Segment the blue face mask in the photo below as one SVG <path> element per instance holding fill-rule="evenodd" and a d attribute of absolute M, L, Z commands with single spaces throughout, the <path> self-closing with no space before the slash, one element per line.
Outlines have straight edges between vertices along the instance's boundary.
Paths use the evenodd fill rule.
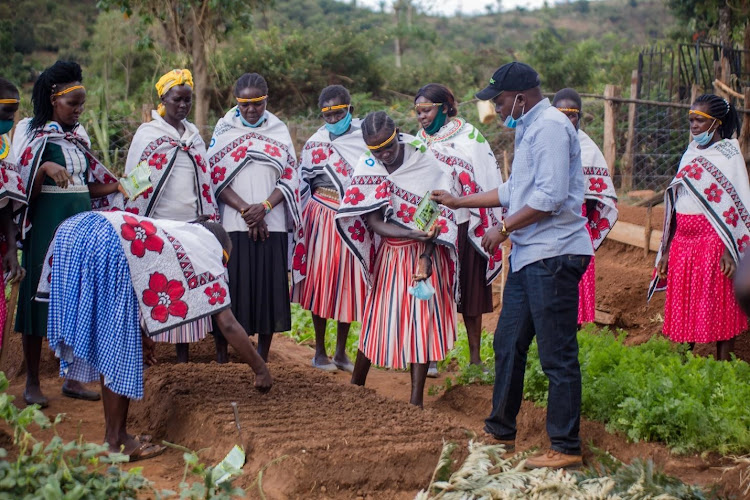
<path fill-rule="evenodd" d="M 697 135 L 692 135 L 692 139 L 700 146 L 704 146 L 708 145 L 711 141 L 715 132 L 715 129 L 711 131 L 707 130 Z M 713 126 L 713 122 L 712 124 L 711 126 Z"/>
<path fill-rule="evenodd" d="M 248 126 L 246 127 L 256 128 L 260 126 L 266 119 L 266 114 L 264 113 L 258 121 L 254 124 L 247 122 L 241 114 L 239 116 L 243 125 Z"/>
<path fill-rule="evenodd" d="M 435 293 L 434 289 L 426 280 L 418 281 L 416 285 L 408 288 L 408 292 L 416 298 L 420 300 L 430 300 Z"/>
<path fill-rule="evenodd" d="M 340 136 L 347 132 L 350 126 L 352 121 L 352 117 L 351 112 L 347 112 L 344 118 L 333 124 L 329 123 L 325 123 L 325 127 L 332 135 Z"/>
<path fill-rule="evenodd" d="M 0 120 L 0 135 L 3 135 L 9 132 L 12 128 L 14 124 L 14 120 Z"/>
<path fill-rule="evenodd" d="M 519 94 L 517 94 L 514 100 L 511 112 L 505 119 L 503 124 L 508 128 L 515 129 L 517 125 L 518 120 L 512 117 L 513 113 L 517 99 Z M 525 111 L 525 104 L 521 114 L 520 118 L 522 117 Z"/>

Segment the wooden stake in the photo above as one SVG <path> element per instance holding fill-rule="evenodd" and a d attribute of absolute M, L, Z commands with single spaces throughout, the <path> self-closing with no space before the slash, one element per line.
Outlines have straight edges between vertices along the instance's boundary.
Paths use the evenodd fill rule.
<path fill-rule="evenodd" d="M 744 114 L 742 121 L 742 125 L 739 137 L 740 149 L 743 153 L 747 168 L 750 168 L 750 115 Z M 744 98 L 745 108 L 750 108 L 750 87 L 744 87 Z"/>
<path fill-rule="evenodd" d="M 627 191 L 632 190 L 633 184 L 634 152 L 634 143 L 636 112 L 637 110 L 635 102 L 628 105 L 628 128 L 625 155 L 623 159 L 621 185 L 622 190 Z M 638 83 L 639 75 L 638 70 L 634 70 L 631 74 L 630 99 L 637 99 L 638 95 Z"/>
<path fill-rule="evenodd" d="M 504 182 L 508 180 L 509 178 L 509 163 L 508 154 L 507 150 L 503 150 L 503 170 L 504 176 L 503 180 Z"/>
<path fill-rule="evenodd" d="M 605 100 L 604 107 L 605 107 L 604 120 L 604 144 L 603 153 L 609 169 L 610 176 L 614 176 L 616 153 L 616 108 L 617 104 L 609 100 Z M 613 85 L 606 85 L 604 93 L 605 99 L 620 96 L 620 87 Z"/>
<path fill-rule="evenodd" d="M 644 243 L 643 247 L 644 251 L 644 256 L 647 257 L 649 252 L 649 246 L 651 233 L 652 209 L 652 205 L 647 206 L 646 220 L 646 224 L 644 232 Z"/>

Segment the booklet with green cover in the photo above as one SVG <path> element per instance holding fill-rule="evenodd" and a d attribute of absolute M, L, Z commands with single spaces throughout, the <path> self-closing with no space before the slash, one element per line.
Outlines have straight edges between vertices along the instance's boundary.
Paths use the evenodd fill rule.
<path fill-rule="evenodd" d="M 128 198 L 132 200 L 147 190 L 152 187 L 150 177 L 151 169 L 145 161 L 141 161 L 128 175 L 129 176 L 120 179 L 120 183 Z"/>
<path fill-rule="evenodd" d="M 429 231 L 438 218 L 440 212 L 439 205 L 430 198 L 432 192 L 428 191 L 424 196 L 418 205 L 414 217 L 415 224 L 421 231 Z"/>

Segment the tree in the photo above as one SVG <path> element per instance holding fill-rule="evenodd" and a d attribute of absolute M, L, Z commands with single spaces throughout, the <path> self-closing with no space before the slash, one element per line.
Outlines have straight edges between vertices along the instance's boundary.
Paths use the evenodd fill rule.
<path fill-rule="evenodd" d="M 201 130 L 207 125 L 208 117 L 210 88 L 209 69 L 209 55 L 214 52 L 218 41 L 223 40 L 232 29 L 250 28 L 251 22 L 251 10 L 268 4 L 271 0 L 99 0 L 98 7 L 106 9 L 119 8 L 128 14 L 135 12 L 148 22 L 156 21 L 163 27 L 172 49 L 186 56 L 190 61 L 195 84 L 194 97 L 195 123 Z"/>

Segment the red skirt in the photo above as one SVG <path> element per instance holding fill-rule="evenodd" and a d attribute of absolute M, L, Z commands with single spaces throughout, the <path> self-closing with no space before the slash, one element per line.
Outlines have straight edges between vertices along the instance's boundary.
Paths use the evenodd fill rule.
<path fill-rule="evenodd" d="M 322 318 L 328 318 L 347 323 L 360 320 L 365 297 L 366 287 L 359 263 L 343 242 L 337 231 L 334 218 L 339 205 L 337 201 L 315 193 L 307 204 L 302 215 L 307 244 L 307 272 L 305 280 L 295 285 L 292 293 L 294 302 L 298 302 L 303 308 Z"/>
<path fill-rule="evenodd" d="M 707 343 L 731 339 L 747 329 L 747 318 L 740 309 L 735 299 L 731 280 L 725 277 L 720 270 L 720 260 L 725 248 L 723 243 L 706 217 L 702 215 L 687 215 L 678 213 L 676 220 L 677 226 L 669 251 L 665 313 L 663 331 L 665 335 L 675 342 L 688 342 Z"/>
<path fill-rule="evenodd" d="M 452 265 L 447 248 L 437 244 L 433 257 L 433 275 L 427 280 L 436 291 L 432 298 L 426 301 L 417 299 L 407 292 L 412 283 L 412 276 L 416 270 L 419 256 L 424 250 L 425 244 L 411 240 L 384 239 L 377 256 L 374 274 L 374 285 L 367 295 L 359 344 L 359 348 L 374 365 L 404 370 L 411 363 L 424 363 L 442 360 L 455 342 L 457 315 L 450 270 Z"/>
<path fill-rule="evenodd" d="M 596 280 L 595 271 L 595 257 L 592 255 L 590 262 L 579 283 L 578 325 L 591 322 L 595 321 L 595 284 Z M 587 209 L 585 200 L 582 206 L 582 215 L 587 218 Z M 586 228 L 593 243 L 593 239 L 590 227 L 587 221 Z"/>

